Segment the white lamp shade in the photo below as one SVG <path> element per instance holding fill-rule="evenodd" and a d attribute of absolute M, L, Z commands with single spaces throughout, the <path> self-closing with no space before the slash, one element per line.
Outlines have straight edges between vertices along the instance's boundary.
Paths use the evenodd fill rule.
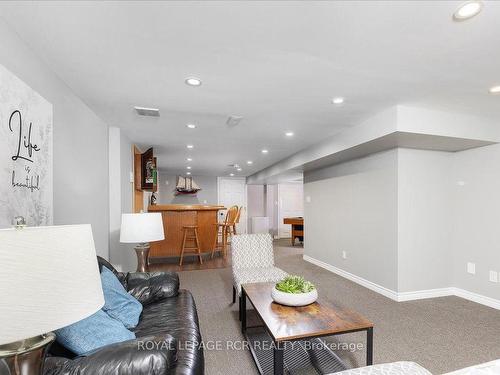
<path fill-rule="evenodd" d="M 161 213 L 135 213 L 131 214 L 122 214 L 120 237 L 120 242 L 125 243 L 143 243 L 164 240 L 164 236 L 163 223 Z"/>
<path fill-rule="evenodd" d="M 20 229 L 0 229 L 0 345 L 10 343 L 43 334 L 66 326 L 92 315 L 104 305 L 104 301 L 94 243 L 90 225 L 71 225 L 67 226 L 31 227 Z"/>

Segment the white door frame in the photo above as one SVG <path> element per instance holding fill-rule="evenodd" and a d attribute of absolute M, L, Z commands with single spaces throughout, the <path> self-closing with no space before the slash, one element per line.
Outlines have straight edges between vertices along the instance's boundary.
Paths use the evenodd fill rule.
<path fill-rule="evenodd" d="M 244 203 L 243 207 L 242 214 L 245 219 L 246 227 L 246 233 L 249 233 L 249 225 L 247 213 L 248 191 L 246 181 L 246 177 L 217 177 L 217 201 L 219 205 L 221 200 L 220 197 L 220 181 L 223 180 L 240 180 L 245 182 Z"/>

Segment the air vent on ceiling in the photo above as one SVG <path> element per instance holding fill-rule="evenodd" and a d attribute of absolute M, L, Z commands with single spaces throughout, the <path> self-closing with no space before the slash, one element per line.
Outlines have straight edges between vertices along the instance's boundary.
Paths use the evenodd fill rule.
<path fill-rule="evenodd" d="M 227 125 L 230 126 L 235 126 L 239 124 L 242 121 L 243 117 L 244 116 L 236 116 L 232 115 L 230 116 L 229 116 L 226 122 Z"/>
<path fill-rule="evenodd" d="M 160 116 L 159 109 L 154 108 L 150 108 L 142 107 L 135 106 L 134 108 L 138 114 L 138 115 L 143 116 L 158 117 Z"/>

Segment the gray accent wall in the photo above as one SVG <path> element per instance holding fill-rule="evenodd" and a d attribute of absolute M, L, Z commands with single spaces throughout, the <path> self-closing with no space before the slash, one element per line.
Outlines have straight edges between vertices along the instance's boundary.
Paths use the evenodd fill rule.
<path fill-rule="evenodd" d="M 452 286 L 451 265 L 452 254 L 451 247 L 453 220 L 452 210 L 453 206 L 450 178 L 450 174 L 454 153 L 400 148 L 398 154 L 398 292 L 409 292 L 413 291 L 446 288 Z"/>
<path fill-rule="evenodd" d="M 500 300 L 500 283 L 489 282 L 489 270 L 500 272 L 500 145 L 492 145 L 454 154 L 452 171 L 451 190 L 453 201 L 452 213 L 453 219 L 453 236 L 450 251 L 453 255 L 452 262 L 452 276 L 454 285 L 459 288 Z M 472 262 L 476 264 L 476 275 L 466 273 L 467 262 Z"/>
<path fill-rule="evenodd" d="M 213 176 L 193 176 L 193 178 L 196 183 L 201 189 L 196 195 L 175 195 L 175 187 L 177 179 L 177 175 L 171 175 L 160 171 L 158 178 L 158 204 L 217 204 L 218 197 L 217 194 L 217 177 Z"/>
<path fill-rule="evenodd" d="M 306 200 L 304 205 L 305 233 L 304 254 L 318 260 L 393 290 L 397 289 L 397 150 L 391 150 L 360 159 L 310 172 L 304 173 L 304 193 Z M 347 252 L 347 258 L 343 260 L 342 251 Z"/>
<path fill-rule="evenodd" d="M 108 126 L 90 110 L 83 101 L 74 94 L 68 86 L 37 57 L 18 35 L 11 30 L 4 20 L 0 18 L 0 33 L 2 41 L 0 45 L 0 63 L 53 104 L 53 128 L 54 214 L 54 224 L 70 224 L 91 223 L 97 253 L 105 258 L 109 256 L 108 239 L 109 235 L 108 220 L 109 216 L 108 189 Z"/>
<path fill-rule="evenodd" d="M 446 290 L 456 288 L 500 301 L 500 283 L 489 281 L 489 271 L 500 272 L 500 144 L 454 153 L 400 148 L 325 168 L 305 173 L 305 245 L 304 254 L 398 293 L 403 297 L 406 293 L 434 290 Z M 476 275 L 467 273 L 467 262 L 476 263 Z M 343 259 L 341 251 L 347 251 L 347 259 Z"/>

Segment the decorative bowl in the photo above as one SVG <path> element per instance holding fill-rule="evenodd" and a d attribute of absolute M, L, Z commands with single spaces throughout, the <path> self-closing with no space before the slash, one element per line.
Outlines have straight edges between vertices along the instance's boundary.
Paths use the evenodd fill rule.
<path fill-rule="evenodd" d="M 313 303 L 318 299 L 318 294 L 316 288 L 309 292 L 305 293 L 287 293 L 280 291 L 273 287 L 272 293 L 272 297 L 275 302 L 282 305 L 291 306 L 295 307 L 308 305 Z"/>

